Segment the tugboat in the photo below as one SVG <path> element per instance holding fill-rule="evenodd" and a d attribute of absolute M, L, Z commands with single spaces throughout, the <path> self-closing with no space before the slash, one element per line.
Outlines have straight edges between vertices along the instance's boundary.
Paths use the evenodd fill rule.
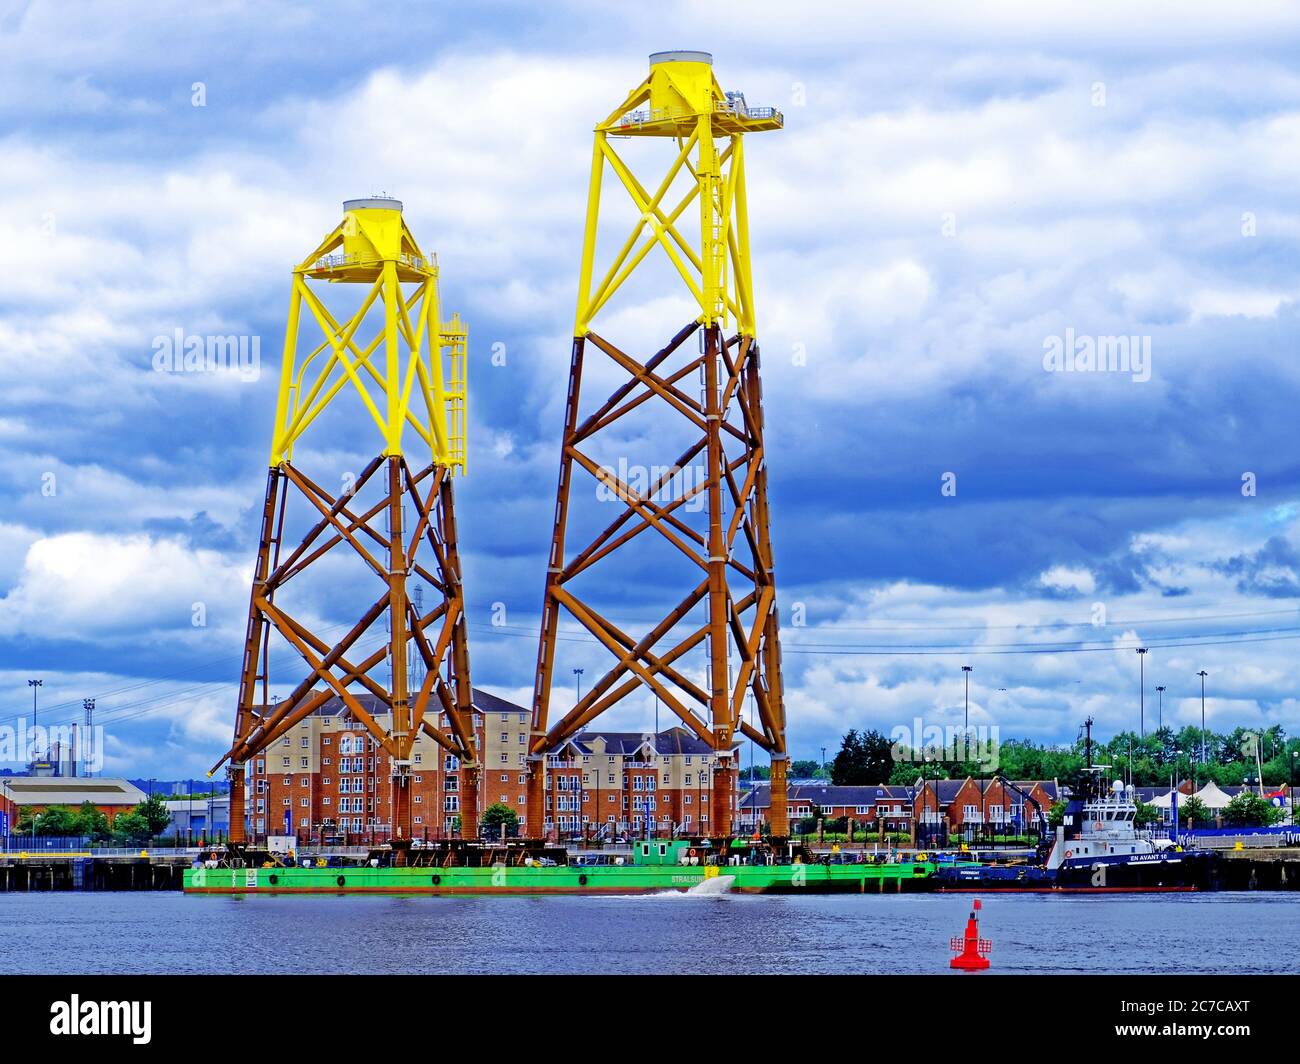
<path fill-rule="evenodd" d="M 1021 891 L 1090 893 L 1215 890 L 1218 885 L 1217 853 L 1183 848 L 1175 840 L 1136 830 L 1137 805 L 1132 787 L 1116 779 L 1107 791 L 1101 784 L 1102 774 L 1110 767 L 1091 765 L 1091 719 L 1086 720 L 1085 762 L 1088 774 L 1082 795 L 1071 799 L 1053 839 L 1041 845 L 1035 865 L 959 866 L 939 869 L 931 879 L 935 890 Z M 1047 823 L 1039 807 L 1040 833 L 1047 838 Z"/>
<path fill-rule="evenodd" d="M 1214 889 L 1217 853 L 1183 848 L 1171 839 L 1138 832 L 1135 826 L 1136 806 L 1132 786 L 1115 779 L 1108 793 L 1100 793 L 1100 786 L 1088 788 L 1094 793 L 1083 800 L 1071 801 L 1046 861 L 1046 869 L 1054 874 L 1057 889 L 1107 892 L 1128 891 L 1162 891 Z"/>

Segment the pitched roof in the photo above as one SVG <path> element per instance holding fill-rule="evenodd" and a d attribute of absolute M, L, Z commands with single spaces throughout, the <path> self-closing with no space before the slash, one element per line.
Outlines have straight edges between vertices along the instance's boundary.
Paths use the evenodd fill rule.
<path fill-rule="evenodd" d="M 878 802 L 910 802 L 913 796 L 912 788 L 899 785 L 873 785 L 851 786 L 817 783 L 813 784 L 791 784 L 788 788 L 788 802 L 801 801 L 808 802 L 824 807 L 873 806 Z M 761 809 L 770 808 L 770 783 L 758 780 L 749 792 L 742 796 L 739 803 L 740 808 Z"/>
<path fill-rule="evenodd" d="M 476 711 L 487 713 L 492 712 L 529 713 L 527 709 L 475 686 L 472 690 L 472 700 L 473 706 Z"/>
<path fill-rule="evenodd" d="M 12 776 L 0 779 L 0 793 L 17 805 L 57 805 L 78 806 L 86 801 L 105 806 L 134 806 L 145 800 L 145 794 L 125 779 L 98 777 L 46 777 Z"/>
<path fill-rule="evenodd" d="M 1226 807 L 1231 797 L 1213 781 L 1208 781 L 1195 795 L 1207 809 L 1218 809 Z"/>
<path fill-rule="evenodd" d="M 658 755 L 691 755 L 706 756 L 713 753 L 712 747 L 682 727 L 674 727 L 657 733 L 589 731 L 580 732 L 569 741 L 581 753 L 589 755 L 595 752 L 594 742 L 598 739 L 604 739 L 604 753 L 611 755 L 633 756 L 648 748 Z"/>
<path fill-rule="evenodd" d="M 504 712 L 529 714 L 528 709 L 477 687 L 472 689 L 472 710 L 477 713 L 487 713 Z M 372 692 L 349 691 L 350 696 L 356 700 L 368 714 L 378 717 L 390 714 L 390 708 Z M 333 695 L 314 711 L 314 715 L 335 717 L 350 715 L 350 711 L 339 696 Z M 437 708 L 431 705 L 431 711 Z"/>

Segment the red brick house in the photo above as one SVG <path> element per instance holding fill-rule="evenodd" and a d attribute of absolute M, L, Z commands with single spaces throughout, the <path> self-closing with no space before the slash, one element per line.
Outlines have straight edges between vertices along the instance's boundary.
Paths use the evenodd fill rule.
<path fill-rule="evenodd" d="M 990 832 L 996 834 L 1019 833 L 1037 827 L 1036 801 L 1045 818 L 1061 790 L 1056 781 L 1014 781 L 1015 787 L 1009 787 L 999 780 L 968 777 L 963 780 L 923 780 L 916 789 L 915 817 L 921 832 L 965 834 L 968 829 L 975 834 Z M 1024 794 L 1028 794 L 1034 801 L 1026 801 Z"/>
<path fill-rule="evenodd" d="M 847 786 L 793 781 L 789 786 L 788 806 L 791 823 L 817 814 L 824 820 L 852 819 L 856 827 L 877 830 L 883 819 L 885 831 L 910 832 L 914 813 L 914 789 L 908 786 L 890 785 Z M 739 804 L 739 829 L 751 831 L 767 822 L 770 806 L 770 790 L 766 781 L 759 781 L 743 794 Z"/>

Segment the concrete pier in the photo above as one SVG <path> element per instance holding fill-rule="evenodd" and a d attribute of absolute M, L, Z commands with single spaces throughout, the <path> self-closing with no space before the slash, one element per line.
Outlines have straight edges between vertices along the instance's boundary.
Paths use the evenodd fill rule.
<path fill-rule="evenodd" d="M 180 890 L 183 870 L 191 864 L 194 855 L 187 853 L 141 851 L 129 854 L 99 854 L 82 852 L 61 854 L 15 852 L 0 852 L 0 891 L 159 890 Z"/>

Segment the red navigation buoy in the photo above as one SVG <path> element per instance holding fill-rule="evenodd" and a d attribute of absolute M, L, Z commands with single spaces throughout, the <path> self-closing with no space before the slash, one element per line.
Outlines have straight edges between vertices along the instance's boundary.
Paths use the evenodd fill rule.
<path fill-rule="evenodd" d="M 991 949 L 991 943 L 987 940 L 979 938 L 976 913 L 981 909 L 981 902 L 976 898 L 963 936 L 950 939 L 950 948 L 957 954 L 950 962 L 950 968 L 968 971 L 976 971 L 988 969 L 990 965 L 987 955 Z"/>

